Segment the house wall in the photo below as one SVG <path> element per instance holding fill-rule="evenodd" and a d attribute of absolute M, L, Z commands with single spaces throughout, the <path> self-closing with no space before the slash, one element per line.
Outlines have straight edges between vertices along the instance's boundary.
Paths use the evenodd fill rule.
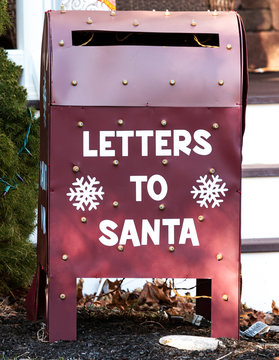
<path fill-rule="evenodd" d="M 249 61 L 249 66 L 251 69 L 268 67 L 267 68 L 279 70 L 279 46 L 278 48 L 279 40 L 279 0 L 242 0 L 237 8 L 237 10 L 243 19 L 247 33 L 247 37 Z"/>

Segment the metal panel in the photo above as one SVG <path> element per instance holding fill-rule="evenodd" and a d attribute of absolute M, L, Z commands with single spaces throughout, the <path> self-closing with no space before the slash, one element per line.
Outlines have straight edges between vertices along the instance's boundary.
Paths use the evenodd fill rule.
<path fill-rule="evenodd" d="M 166 17 L 164 12 L 117 12 L 115 17 L 106 12 L 68 12 L 63 14 L 59 12 L 51 12 L 50 17 L 52 32 L 52 45 L 53 49 L 52 58 L 53 65 L 52 80 L 52 101 L 56 105 L 107 106 L 174 106 L 195 106 L 234 107 L 241 103 L 241 89 L 239 85 L 241 74 L 240 42 L 237 17 L 235 13 L 221 13 L 217 16 L 213 16 L 211 12 L 198 12 L 194 14 L 196 26 L 191 26 L 193 12 L 175 12 Z M 72 30 L 125 31 L 141 32 L 204 33 L 218 33 L 220 38 L 220 48 L 191 47 L 161 47 L 135 46 L 85 47 L 72 46 Z M 93 18 L 93 25 L 85 23 L 89 15 Z M 136 18 L 140 25 L 135 27 L 132 22 Z M 127 86 L 122 85 L 123 78 L 129 81 Z M 72 80 L 77 80 L 77 86 L 71 86 Z M 176 80 L 175 86 L 170 86 L 170 80 Z M 64 46 L 59 46 L 60 40 L 64 40 Z M 223 86 L 218 85 L 219 79 L 224 82 Z M 231 44 L 231 50 L 226 49 L 227 44 Z"/>
<path fill-rule="evenodd" d="M 214 335 L 238 337 L 238 326 L 236 320 L 238 311 L 239 249 L 241 108 L 130 108 L 58 107 L 51 108 L 52 123 L 51 130 L 50 216 L 50 239 L 49 268 L 50 278 L 57 288 L 53 301 L 53 317 L 60 316 L 65 305 L 71 307 L 74 301 L 68 292 L 75 294 L 74 289 L 65 287 L 65 281 L 79 277 L 172 277 L 211 278 L 213 291 L 212 316 L 212 330 Z M 193 197 L 193 186 L 199 187 L 198 180 L 205 176 L 210 183 L 218 176 L 220 181 L 228 190 L 223 198 L 221 193 L 217 196 L 224 200 L 219 206 L 209 202 L 201 207 Z M 129 176 L 146 176 L 149 180 L 155 175 L 159 175 L 169 184 L 166 196 L 160 200 L 152 199 L 152 185 L 148 191 L 146 182 L 142 183 L 142 201 L 136 200 L 136 185 Z M 88 150 L 100 152 L 104 142 L 98 138 L 103 131 L 118 132 L 132 131 L 135 136 L 129 138 L 127 157 L 123 155 L 122 138 L 109 133 L 106 152 L 115 150 L 115 156 L 84 156 L 83 151 L 86 146 L 82 134 L 89 132 Z M 103 199 L 96 195 L 96 209 L 90 209 L 90 204 L 83 203 L 84 211 L 72 205 L 79 199 L 68 195 L 90 181 L 89 176 L 100 182 L 94 186 L 96 192 L 102 185 Z M 188 131 L 192 139 L 188 147 L 192 151 L 187 155 L 182 152 L 175 156 L 174 130 Z M 207 141 L 213 149 L 208 155 L 200 155 L 194 151 L 197 144 L 201 150 L 205 145 L 199 146 L 194 138 L 199 130 L 207 131 L 210 135 Z M 156 246 L 150 238 L 144 241 L 143 219 L 153 227 L 155 218 L 160 230 L 159 242 Z M 171 150 L 172 156 L 156 156 L 156 131 L 164 132 L 163 139 L 168 141 L 161 150 Z M 142 139 L 136 136 L 136 131 L 154 131 L 154 136 L 149 137 L 148 156 L 142 156 Z M 193 222 L 198 238 L 198 243 L 193 233 L 183 244 L 182 225 L 186 219 Z M 119 251 L 120 240 L 129 222 L 131 232 L 126 234 L 127 244 L 123 245 L 124 251 Z M 99 240 L 104 236 L 109 239 L 113 235 L 104 232 L 108 229 L 116 234 L 106 245 Z M 58 293 L 64 293 L 70 299 L 60 302 Z M 172 227 L 162 223 L 174 221 L 174 238 L 172 241 Z M 225 303 L 222 299 L 222 294 L 229 294 L 230 301 Z M 157 195 L 162 191 L 158 183 L 154 190 Z M 111 221 L 108 228 L 100 230 L 107 220 Z M 221 307 L 228 318 L 221 320 Z M 217 261 L 216 254 L 222 254 L 223 261 Z M 68 255 L 67 262 L 62 259 L 63 253 Z M 78 173 L 73 172 L 74 165 L 79 167 Z M 118 167 L 112 164 L 116 158 L 119 162 Z M 213 129 L 212 124 L 219 124 L 219 129 Z M 165 159 L 169 160 L 167 166 L 161 163 Z M 165 209 L 160 211 L 159 204 L 164 204 Z M 163 118 L 167 123 L 164 128 L 161 124 Z M 122 125 L 118 125 L 118 119 L 124 120 Z M 78 127 L 79 121 L 83 122 L 83 128 Z M 86 217 L 86 224 L 81 221 L 82 217 Z M 199 221 L 199 216 L 203 216 L 205 221 Z M 112 206 L 116 200 L 119 207 Z M 210 175 L 210 169 L 217 171 Z M 175 252 L 169 251 L 172 245 Z M 80 179 L 80 185 L 75 184 Z M 217 312 L 216 306 L 221 306 Z"/>

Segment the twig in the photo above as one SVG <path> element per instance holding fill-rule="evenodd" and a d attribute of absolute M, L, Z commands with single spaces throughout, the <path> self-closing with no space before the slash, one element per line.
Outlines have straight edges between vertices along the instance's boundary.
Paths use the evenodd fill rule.
<path fill-rule="evenodd" d="M 146 321 L 142 323 L 139 325 L 149 324 L 147 323 L 152 323 L 158 325 L 159 325 L 164 329 L 166 329 L 161 323 L 153 321 Z"/>
<path fill-rule="evenodd" d="M 21 358 L 23 356 L 29 353 L 29 351 L 27 351 L 22 354 L 15 357 L 15 359 Z"/>
<path fill-rule="evenodd" d="M 229 353 L 223 356 L 216 359 L 216 360 L 220 360 L 225 358 L 232 354 L 232 352 Z"/>

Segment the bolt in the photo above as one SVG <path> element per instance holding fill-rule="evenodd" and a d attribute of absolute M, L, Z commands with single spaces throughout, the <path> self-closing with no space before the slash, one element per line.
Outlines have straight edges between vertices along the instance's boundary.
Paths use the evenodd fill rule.
<path fill-rule="evenodd" d="M 119 245 L 117 249 L 119 250 L 117 251 L 123 252 L 124 251 L 124 247 L 121 245 Z"/>
<path fill-rule="evenodd" d="M 165 210 L 165 205 L 164 204 L 160 204 L 159 207 L 159 208 L 161 211 Z"/>

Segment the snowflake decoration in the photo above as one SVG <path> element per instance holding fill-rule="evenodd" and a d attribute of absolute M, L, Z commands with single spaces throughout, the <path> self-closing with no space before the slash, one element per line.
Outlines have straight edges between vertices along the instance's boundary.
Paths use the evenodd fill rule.
<path fill-rule="evenodd" d="M 100 203 L 96 200 L 100 199 L 103 200 L 103 196 L 104 194 L 102 186 L 97 189 L 96 185 L 100 185 L 100 182 L 96 180 L 96 177 L 91 178 L 90 176 L 87 176 L 88 182 L 84 181 L 84 177 L 79 178 L 81 179 L 76 178 L 76 181 L 73 183 L 74 189 L 70 188 L 70 192 L 66 194 L 69 198 L 69 201 L 76 201 L 72 205 L 76 207 L 76 210 L 80 210 L 85 211 L 86 206 L 90 212 L 92 209 L 97 210 L 97 207 Z"/>
<path fill-rule="evenodd" d="M 225 192 L 229 190 L 226 187 L 226 183 L 220 184 L 223 180 L 217 175 L 216 176 L 212 175 L 212 179 L 207 179 L 207 175 L 203 176 L 205 177 L 200 176 L 200 180 L 195 181 L 200 184 L 198 189 L 194 186 L 191 192 L 193 195 L 193 199 L 199 198 L 201 200 L 196 200 L 200 207 L 206 206 L 204 207 L 208 208 L 208 204 L 212 204 L 212 209 L 216 206 L 220 206 L 224 199 L 220 199 L 220 195 L 225 196 Z"/>

